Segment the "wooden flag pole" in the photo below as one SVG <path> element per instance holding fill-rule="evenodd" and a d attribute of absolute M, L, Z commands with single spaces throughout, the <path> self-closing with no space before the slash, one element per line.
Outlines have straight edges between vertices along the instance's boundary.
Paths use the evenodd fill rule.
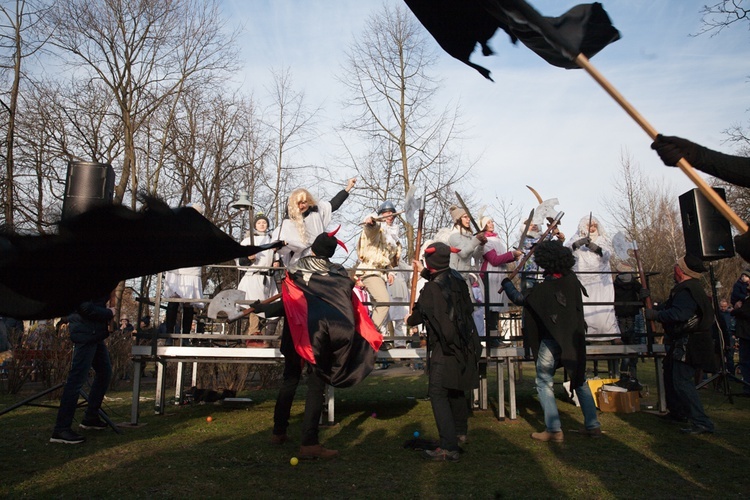
<path fill-rule="evenodd" d="M 699 189 L 712 205 L 743 234 L 748 231 L 748 226 L 705 181 L 689 163 L 685 158 L 681 158 L 677 165 Z M 658 133 L 638 111 L 629 103 L 589 61 L 585 55 L 579 54 L 574 61 L 598 82 L 611 97 L 636 121 L 652 140 L 655 140 Z"/>

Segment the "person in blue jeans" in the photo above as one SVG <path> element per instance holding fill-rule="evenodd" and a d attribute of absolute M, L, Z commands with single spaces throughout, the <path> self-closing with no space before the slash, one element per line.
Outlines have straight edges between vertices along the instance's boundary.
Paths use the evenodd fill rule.
<path fill-rule="evenodd" d="M 667 355 L 663 361 L 665 396 L 670 418 L 679 421 L 690 420 L 692 426 L 681 429 L 686 434 L 712 434 L 715 426 L 706 413 L 695 385 L 695 372 L 700 369 L 710 372 L 716 372 L 716 362 L 713 336 L 711 332 L 715 319 L 715 315 L 712 303 L 705 292 L 701 280 L 701 274 L 707 271 L 699 257 L 688 254 L 678 260 L 674 266 L 673 271 L 675 285 L 670 292 L 667 301 L 653 309 L 644 309 L 645 320 L 662 322 L 665 332 L 665 343 L 667 347 Z"/>
<path fill-rule="evenodd" d="M 85 442 L 85 437 L 71 430 L 80 391 L 88 377 L 89 371 L 93 368 L 95 374 L 88 397 L 88 405 L 79 427 L 86 430 L 99 430 L 107 428 L 107 424 L 98 417 L 99 410 L 112 377 L 112 367 L 108 351 L 104 341 L 109 335 L 111 323 L 115 311 L 107 306 L 108 297 L 82 303 L 68 318 L 69 324 L 69 333 L 74 347 L 71 367 L 64 387 L 53 433 L 50 439 L 51 443 L 78 444 Z"/>
<path fill-rule="evenodd" d="M 571 384 L 578 398 L 584 418 L 584 427 L 578 430 L 579 434 L 597 438 L 602 434 L 593 397 L 585 377 L 586 360 L 585 343 L 586 326 L 583 314 L 582 286 L 572 269 L 576 261 L 571 250 L 558 241 L 545 241 L 538 244 L 535 251 L 535 262 L 543 271 L 543 281 L 524 294 L 519 292 L 509 278 L 503 279 L 502 286 L 509 299 L 516 304 L 524 307 L 524 333 L 536 360 L 536 387 L 544 414 L 546 430 L 530 434 L 533 439 L 545 442 L 563 442 L 564 436 L 553 389 L 554 377 L 557 367 L 562 365 L 571 376 Z"/>

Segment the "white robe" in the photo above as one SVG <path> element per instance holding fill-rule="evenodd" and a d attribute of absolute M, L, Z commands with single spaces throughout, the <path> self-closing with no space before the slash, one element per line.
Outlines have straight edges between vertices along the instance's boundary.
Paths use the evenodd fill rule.
<path fill-rule="evenodd" d="M 602 257 L 585 246 L 572 251 L 577 261 L 573 269 L 577 274 L 578 279 L 585 288 L 588 295 L 583 297 L 584 303 L 597 302 L 606 302 L 610 304 L 592 306 L 584 305 L 584 316 L 587 326 L 587 337 L 598 335 L 587 339 L 594 341 L 608 341 L 620 339 L 620 334 L 614 310 L 614 289 L 611 271 L 610 258 L 613 252 L 613 248 L 609 239 L 602 235 L 596 235 L 590 239 L 601 248 Z M 570 240 L 571 246 L 575 241 L 587 235 L 580 233 Z M 583 272 L 593 272 L 598 274 L 578 274 Z"/>
<path fill-rule="evenodd" d="M 278 228 L 274 231 L 273 240 L 281 240 L 287 244 L 278 251 L 284 265 L 287 267 L 294 264 L 300 258 L 311 254 L 311 246 L 317 236 L 325 231 L 332 218 L 332 206 L 330 202 L 326 201 L 321 201 L 317 203 L 317 211 L 311 213 L 303 219 L 305 229 L 306 241 L 302 241 L 296 222 L 290 219 L 284 219 Z"/>
<path fill-rule="evenodd" d="M 246 300 L 264 300 L 278 293 L 275 281 L 267 269 L 256 269 L 256 267 L 265 268 L 272 266 L 274 258 L 274 249 L 269 249 L 255 254 L 254 265 L 246 268 L 247 270 L 238 285 L 238 289 L 244 292 Z M 256 233 L 254 239 L 255 246 L 269 243 L 272 241 L 269 234 L 260 234 Z M 245 238 L 240 245 L 250 246 L 251 242 L 251 238 Z"/>

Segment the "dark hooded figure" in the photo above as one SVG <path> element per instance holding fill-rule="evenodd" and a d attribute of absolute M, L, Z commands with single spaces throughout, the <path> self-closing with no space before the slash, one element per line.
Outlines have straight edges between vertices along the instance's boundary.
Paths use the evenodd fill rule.
<path fill-rule="evenodd" d="M 479 384 L 478 364 L 481 353 L 481 345 L 472 315 L 473 309 L 470 292 L 466 283 L 459 273 L 449 268 L 450 256 L 459 250 L 442 243 L 433 243 L 423 252 L 426 265 L 421 274 L 427 281 L 406 324 L 413 326 L 425 323 L 427 332 L 429 372 L 428 392 L 440 438 L 440 448 L 425 451 L 425 458 L 438 461 L 443 460 L 455 461 L 459 459 L 459 442 L 465 442 L 468 429 L 468 408 L 465 391 L 477 388 Z"/>
<path fill-rule="evenodd" d="M 572 269 L 575 263 L 575 259 L 570 249 L 565 247 L 558 241 L 545 241 L 536 246 L 535 259 L 538 266 L 543 269 L 543 281 L 531 289 L 526 295 L 522 295 L 507 277 L 502 283 L 504 291 L 512 302 L 525 307 L 525 337 L 536 359 L 536 387 L 545 418 L 546 431 L 532 433 L 531 438 L 542 441 L 562 442 L 564 438 L 553 389 L 553 381 L 556 368 L 562 364 L 571 378 L 571 384 L 578 398 L 584 417 L 584 427 L 577 432 L 592 437 L 602 436 L 593 397 L 585 379 L 586 354 L 585 349 L 586 326 L 583 313 L 582 286 Z"/>

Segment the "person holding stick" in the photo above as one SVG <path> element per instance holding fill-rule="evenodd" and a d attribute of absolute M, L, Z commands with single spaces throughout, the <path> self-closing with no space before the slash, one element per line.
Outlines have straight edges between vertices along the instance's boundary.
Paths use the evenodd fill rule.
<path fill-rule="evenodd" d="M 401 256 L 402 247 L 400 242 L 398 226 L 394 224 L 397 209 L 391 201 L 386 201 L 379 206 L 376 214 L 370 214 L 363 220 L 363 228 L 357 246 L 357 254 L 363 270 L 357 271 L 357 275 L 361 280 L 368 292 L 373 302 L 372 317 L 373 322 L 383 335 L 387 335 L 387 323 L 389 315 L 389 303 L 391 299 L 388 286 L 394 284 L 395 274 L 388 271 L 393 267 L 397 266 Z"/>
<path fill-rule="evenodd" d="M 586 326 L 583 314 L 582 286 L 573 270 L 575 259 L 570 249 L 564 246 L 558 241 L 546 241 L 539 243 L 534 250 L 536 263 L 543 269 L 543 281 L 524 294 L 518 291 L 512 281 L 512 276 L 502 281 L 503 289 L 511 301 L 524 307 L 526 336 L 536 361 L 536 387 L 544 414 L 546 430 L 532 433 L 530 438 L 544 442 L 563 442 L 564 436 L 553 390 L 554 376 L 557 366 L 564 366 L 571 380 L 571 386 L 578 398 L 584 418 L 584 425 L 578 432 L 583 435 L 595 438 L 600 437 L 602 433 L 595 404 L 585 376 L 586 364 L 586 353 L 585 340 Z"/>

